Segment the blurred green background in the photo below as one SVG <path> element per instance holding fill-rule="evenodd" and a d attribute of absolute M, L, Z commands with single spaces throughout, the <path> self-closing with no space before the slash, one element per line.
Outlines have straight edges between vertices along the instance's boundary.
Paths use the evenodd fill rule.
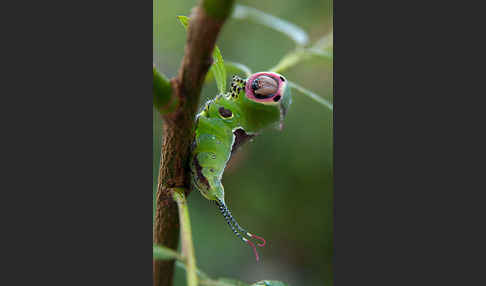
<path fill-rule="evenodd" d="M 293 285 L 333 285 L 333 116 L 330 110 L 308 98 L 294 92 L 292 105 L 286 117 L 283 131 L 269 129 L 242 148 L 231 161 L 223 177 L 226 201 L 233 214 L 240 224 L 251 232 L 264 237 L 268 244 L 263 248 L 259 248 L 260 262 L 256 263 L 251 248 L 236 238 L 215 205 L 206 200 L 198 192 L 192 192 L 188 199 L 196 257 L 198 266 L 213 278 L 230 277 L 251 283 L 260 280 L 280 280 Z M 263 26 L 245 21 L 229 19 L 224 26 L 217 43 L 225 60 L 242 63 L 250 67 L 253 72 L 263 71 L 272 67 L 287 53 L 295 48 L 295 43 L 282 34 Z M 154 62 L 158 70 L 170 77 L 176 76 L 184 52 L 185 32 L 176 17 L 178 15 L 189 15 L 197 0 L 170 1 L 154 0 Z M 298 25 L 309 34 L 311 44 L 332 30 L 332 1 L 303 0 L 299 1 L 281 0 L 266 1 L 235 1 L 238 3 L 253 7 Z M 288 79 L 301 85 L 332 101 L 332 61 L 323 59 L 305 61 L 283 73 Z M 154 111 L 153 177 L 155 193 L 160 156 L 162 125 L 158 113 Z M 203 102 L 217 94 L 216 84 L 212 82 L 204 87 L 202 97 Z M 185 272 L 177 267 L 174 285 L 185 285 Z"/>

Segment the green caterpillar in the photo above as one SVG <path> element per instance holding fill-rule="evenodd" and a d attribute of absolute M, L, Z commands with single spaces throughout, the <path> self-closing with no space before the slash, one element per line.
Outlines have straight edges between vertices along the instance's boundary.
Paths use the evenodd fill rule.
<path fill-rule="evenodd" d="M 261 242 L 256 244 L 262 248 L 266 243 L 264 239 L 248 232 L 236 222 L 224 201 L 224 189 L 221 181 L 224 170 L 232 154 L 244 143 L 261 132 L 264 128 L 274 125 L 281 129 L 283 120 L 291 102 L 291 95 L 287 80 L 280 74 L 269 72 L 260 72 L 252 75 L 246 80 L 233 76 L 230 92 L 216 96 L 216 98 L 207 102 L 204 108 L 196 117 L 195 139 L 193 143 L 190 161 L 193 188 L 199 191 L 205 198 L 215 201 L 224 217 L 236 236 L 252 247 L 258 262 L 259 258 L 255 246 L 249 238 L 257 239 Z"/>

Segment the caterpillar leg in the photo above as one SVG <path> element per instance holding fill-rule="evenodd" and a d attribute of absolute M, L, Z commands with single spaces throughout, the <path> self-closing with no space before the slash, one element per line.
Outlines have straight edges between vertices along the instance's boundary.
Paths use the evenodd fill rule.
<path fill-rule="evenodd" d="M 235 235 L 241 239 L 244 242 L 251 246 L 254 252 L 257 261 L 259 261 L 259 256 L 255 246 L 253 242 L 243 236 L 245 235 L 250 238 L 254 238 L 261 241 L 263 243 L 257 243 L 258 247 L 263 247 L 266 243 L 265 239 L 250 233 L 241 227 L 236 221 L 233 217 L 231 213 L 223 201 L 219 200 L 216 203 L 225 219 L 230 227 L 233 231 Z"/>

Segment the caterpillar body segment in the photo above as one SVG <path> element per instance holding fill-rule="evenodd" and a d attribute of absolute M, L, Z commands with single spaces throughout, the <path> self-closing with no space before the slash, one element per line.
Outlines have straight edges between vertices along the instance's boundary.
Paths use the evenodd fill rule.
<path fill-rule="evenodd" d="M 234 152 L 249 139 L 257 135 L 264 129 L 270 126 L 275 126 L 281 129 L 284 116 L 291 102 L 290 90 L 287 85 L 287 80 L 280 74 L 268 72 L 262 72 L 251 75 L 246 81 L 234 75 L 231 83 L 230 92 L 216 96 L 213 100 L 208 101 L 201 112 L 197 115 L 196 120 L 195 138 L 192 146 L 190 162 L 192 187 L 197 190 L 207 199 L 215 201 L 230 227 L 237 237 L 252 247 L 258 261 L 258 254 L 253 243 L 250 239 L 260 240 L 257 246 L 262 246 L 266 243 L 263 238 L 249 233 L 236 222 L 224 201 L 224 188 L 221 182 L 225 167 Z"/>

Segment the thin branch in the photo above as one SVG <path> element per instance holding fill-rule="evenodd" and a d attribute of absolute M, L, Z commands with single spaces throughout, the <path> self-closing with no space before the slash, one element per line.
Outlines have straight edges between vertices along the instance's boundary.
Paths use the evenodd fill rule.
<path fill-rule="evenodd" d="M 301 62 L 309 59 L 316 56 L 329 60 L 333 60 L 333 54 L 325 50 L 320 50 L 316 48 L 298 48 L 291 52 L 286 55 L 278 62 L 276 66 L 270 69 L 270 70 L 274 72 L 281 73 L 286 70 L 300 63 Z"/>
<path fill-rule="evenodd" d="M 315 43 L 312 47 L 316 49 L 323 50 L 334 47 L 333 46 L 333 31 L 331 31 L 331 32 L 324 36 Z"/>
<path fill-rule="evenodd" d="M 276 63 L 278 64 L 269 70 L 277 73 L 281 73 L 286 70 L 294 66 L 300 62 L 309 58 L 310 56 L 306 51 L 304 48 L 297 48 L 297 49 L 285 55 L 278 63 Z"/>
<path fill-rule="evenodd" d="M 304 30 L 293 23 L 284 20 L 254 8 L 239 4 L 237 4 L 234 11 L 232 17 L 236 19 L 253 21 L 273 29 L 286 35 L 290 38 L 299 46 L 305 46 L 308 42 L 309 38 L 307 34 Z"/>
<path fill-rule="evenodd" d="M 182 253 L 183 259 L 186 261 L 187 271 L 186 270 L 188 286 L 198 286 L 198 281 L 196 271 L 197 270 L 196 266 L 193 243 L 192 242 L 192 235 L 189 214 L 186 200 L 184 194 L 185 190 L 181 188 L 175 188 L 173 192 L 173 198 L 177 203 L 179 212 L 179 216 L 181 224 L 181 229 Z"/>
<path fill-rule="evenodd" d="M 314 44 L 313 46 L 305 48 L 303 47 L 298 47 L 293 51 L 284 56 L 277 64 L 277 65 L 270 69 L 271 71 L 275 72 L 280 73 L 296 65 L 301 62 L 309 59 L 316 56 L 332 61 L 333 59 L 332 46 L 333 48 L 333 33 L 332 30 L 329 34 L 323 37 Z"/>
<path fill-rule="evenodd" d="M 212 53 L 219 33 L 226 19 L 231 13 L 231 11 L 235 0 L 200 0 L 197 6 L 191 12 L 184 57 L 177 77 L 171 80 L 172 89 L 179 102 L 175 111 L 163 115 L 163 133 L 162 156 L 159 171 L 158 184 L 156 196 L 156 212 L 154 226 L 154 244 L 163 245 L 176 250 L 178 245 L 179 223 L 178 208 L 171 195 L 171 190 L 176 187 L 187 188 L 186 197 L 190 191 L 189 186 L 189 174 L 187 170 L 190 147 L 194 134 L 194 121 L 204 79 L 212 62 Z M 168 286 L 172 285 L 174 269 L 174 260 L 168 261 L 154 260 L 153 265 L 154 286 Z"/>
<path fill-rule="evenodd" d="M 309 97 L 320 104 L 325 106 L 331 111 L 333 111 L 333 103 L 331 103 L 327 100 L 318 95 L 311 91 L 293 82 L 289 82 L 290 87 Z"/>

